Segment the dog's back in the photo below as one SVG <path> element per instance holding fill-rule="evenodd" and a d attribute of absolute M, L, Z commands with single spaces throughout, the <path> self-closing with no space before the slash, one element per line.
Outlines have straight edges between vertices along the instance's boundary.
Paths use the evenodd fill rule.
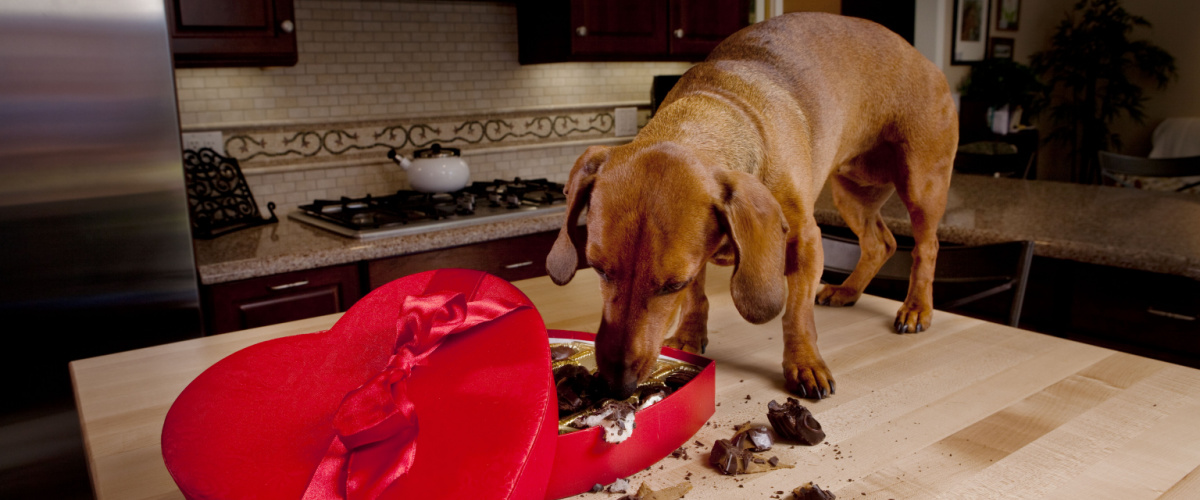
<path fill-rule="evenodd" d="M 780 16 L 739 31 L 720 44 L 705 61 L 689 70 L 663 102 L 664 111 L 677 98 L 706 92 L 735 97 L 738 105 L 754 108 L 752 114 L 777 123 L 765 123 L 760 126 L 800 128 L 782 136 L 793 137 L 806 143 L 799 151 L 795 145 L 765 144 L 767 157 L 778 157 L 780 148 L 811 158 L 813 181 L 819 188 L 832 167 L 844 165 L 872 148 L 881 139 L 905 143 L 909 134 L 952 136 L 957 142 L 957 116 L 943 73 L 901 37 L 882 26 L 867 20 L 820 13 L 799 13 Z"/>

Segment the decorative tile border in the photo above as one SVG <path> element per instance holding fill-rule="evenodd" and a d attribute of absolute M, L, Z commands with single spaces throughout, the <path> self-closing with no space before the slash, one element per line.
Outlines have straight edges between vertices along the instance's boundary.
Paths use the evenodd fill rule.
<path fill-rule="evenodd" d="M 290 160 L 309 161 L 347 156 L 351 154 L 390 149 L 415 149 L 425 147 L 436 142 L 445 146 L 484 145 L 491 146 L 516 145 L 534 142 L 553 142 L 610 136 L 614 128 L 614 116 L 610 110 L 591 110 L 582 112 L 536 113 L 524 116 L 459 118 L 455 120 L 433 120 L 410 123 L 343 124 L 323 128 L 308 126 L 289 127 L 282 129 L 240 131 L 226 136 L 224 142 L 226 154 L 244 163 L 274 162 Z"/>

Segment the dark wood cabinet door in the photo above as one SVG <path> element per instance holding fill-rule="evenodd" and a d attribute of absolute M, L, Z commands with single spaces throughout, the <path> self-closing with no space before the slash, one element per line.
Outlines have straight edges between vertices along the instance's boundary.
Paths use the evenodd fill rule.
<path fill-rule="evenodd" d="M 667 5 L 665 0 L 571 0 L 572 53 L 582 55 L 609 54 L 661 54 L 666 52 L 668 46 L 667 29 Z"/>
<path fill-rule="evenodd" d="M 749 24 L 749 0 L 570 0 L 524 0 L 517 2 L 519 63 L 524 64 L 577 61 L 702 61 L 721 40 Z"/>
<path fill-rule="evenodd" d="M 444 268 L 461 268 L 485 271 L 509 281 L 545 276 L 547 272 L 545 266 L 546 258 L 557 236 L 557 230 L 540 233 L 408 255 L 375 260 L 367 263 L 367 277 L 369 289 L 374 289 L 398 278 L 420 272 Z M 586 261 L 580 250 L 579 267 L 586 267 Z"/>
<path fill-rule="evenodd" d="M 203 294 L 207 307 L 210 333 L 221 333 L 268 325 L 345 311 L 362 296 L 358 266 L 353 264 L 300 271 L 213 285 L 205 287 Z"/>
<path fill-rule="evenodd" d="M 169 27 L 176 67 L 282 66 L 294 65 L 297 60 L 294 13 L 292 0 L 166 0 Z"/>
<path fill-rule="evenodd" d="M 669 52 L 674 55 L 689 56 L 698 59 L 704 58 L 722 41 L 728 36 L 749 25 L 749 0 L 671 0 L 669 28 L 670 34 Z"/>

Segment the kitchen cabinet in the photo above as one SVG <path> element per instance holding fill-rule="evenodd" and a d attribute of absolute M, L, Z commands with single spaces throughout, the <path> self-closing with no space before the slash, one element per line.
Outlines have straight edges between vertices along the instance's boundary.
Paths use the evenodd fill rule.
<path fill-rule="evenodd" d="M 298 271 L 207 286 L 202 292 L 207 318 L 208 331 L 213 334 L 245 329 L 346 311 L 351 306 L 362 296 L 359 266 L 355 263 L 337 266 Z"/>
<path fill-rule="evenodd" d="M 1185 277 L 1118 268 L 1072 263 L 1072 277 L 1067 283 L 1071 288 L 1070 324 L 1068 330 L 1071 338 L 1191 366 L 1200 366 L 1200 282 Z"/>
<path fill-rule="evenodd" d="M 546 258 L 558 234 L 558 230 L 533 234 L 419 253 L 375 260 L 366 263 L 366 281 L 371 290 L 398 278 L 420 272 L 444 268 L 461 268 L 485 271 L 509 281 L 514 281 L 548 275 L 545 266 Z M 586 267 L 586 259 L 579 249 L 579 268 Z"/>
<path fill-rule="evenodd" d="M 297 54 L 293 0 L 166 0 L 168 24 L 176 67 L 291 66 L 297 63 Z"/>
<path fill-rule="evenodd" d="M 552 0 L 531 0 L 518 3 L 518 40 L 519 62 L 523 64 L 575 61 L 639 61 L 660 60 L 701 61 L 726 37 L 749 24 L 749 0 L 572 0 L 568 2 Z"/>
<path fill-rule="evenodd" d="M 506 280 L 513 281 L 547 275 L 545 264 L 546 258 L 558 234 L 556 230 L 508 238 L 336 266 L 291 272 L 205 286 L 202 290 L 208 333 L 214 334 L 268 325 L 346 311 L 366 293 L 391 281 L 414 273 L 445 268 L 461 268 L 485 271 Z M 586 259 L 579 249 L 579 268 L 586 267 Z"/>

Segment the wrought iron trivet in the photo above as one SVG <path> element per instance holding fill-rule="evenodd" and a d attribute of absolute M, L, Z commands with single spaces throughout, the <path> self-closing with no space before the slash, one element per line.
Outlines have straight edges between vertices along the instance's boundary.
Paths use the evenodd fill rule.
<path fill-rule="evenodd" d="M 185 150 L 183 158 L 188 199 L 194 238 L 209 239 L 242 229 L 278 222 L 273 201 L 266 205 L 271 214 L 270 218 L 263 218 L 236 159 L 222 156 L 209 148 L 203 148 L 197 151 Z"/>

